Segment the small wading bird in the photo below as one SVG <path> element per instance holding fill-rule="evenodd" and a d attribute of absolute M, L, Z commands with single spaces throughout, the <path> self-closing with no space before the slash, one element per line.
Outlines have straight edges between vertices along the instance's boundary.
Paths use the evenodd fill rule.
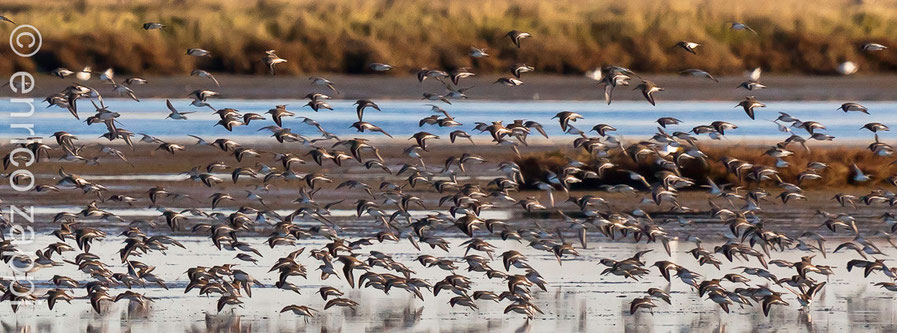
<path fill-rule="evenodd" d="M 644 98 L 653 106 L 658 95 L 685 98 L 674 83 L 667 90 L 628 68 L 608 64 L 586 74 L 598 100 L 603 87 L 605 102 L 585 101 L 564 111 L 547 101 L 535 113 L 511 102 L 510 119 L 463 100 L 481 88 L 458 84 L 479 81 L 498 94 L 539 89 L 537 79 L 523 86 L 522 76 L 549 65 L 525 52 L 530 45 L 550 49 L 524 31 L 514 31 L 465 42 L 455 52 L 465 60 L 446 69 L 423 68 L 405 79 L 422 101 L 386 103 L 347 82 L 339 87 L 324 77 L 264 79 L 297 84 L 308 104 L 243 102 L 218 98 L 219 81 L 209 71 L 194 69 L 181 99 L 169 99 L 137 112 L 137 90 L 158 83 L 133 76 L 119 83 L 113 71 L 55 69 L 51 74 L 71 81 L 44 99 L 51 112 L 70 112 L 51 136 L 22 138 L 2 148 L 4 175 L 12 185 L 36 184 L 27 194 L 0 189 L 12 206 L 28 200 L 47 204 L 38 211 L 35 242 L 27 244 L 0 238 L 1 259 L 35 282 L 35 289 L 17 279 L 0 279 L 0 305 L 9 304 L 13 313 L 38 301 L 57 313 L 80 303 L 102 316 L 145 317 L 156 307 L 189 304 L 182 317 L 205 311 L 208 328 L 260 312 L 306 323 L 353 319 L 379 304 L 410 304 L 400 315 L 406 328 L 423 321 L 421 303 L 441 317 L 450 313 L 431 302 L 442 302 L 470 320 L 511 318 L 523 322 L 556 314 L 563 302 L 552 301 L 572 280 L 595 289 L 581 295 L 605 303 L 629 280 L 647 285 L 647 292 L 626 296 L 617 316 L 669 316 L 701 302 L 735 317 L 806 314 L 821 309 L 811 301 L 826 297 L 827 281 L 871 287 L 877 292 L 897 292 L 897 269 L 890 268 L 897 222 L 894 172 L 895 150 L 886 137 L 889 117 L 831 129 L 859 132 L 866 150 L 815 152 L 838 141 L 813 112 L 789 111 L 770 101 L 775 118 L 754 112 L 765 105 L 751 95 L 737 104 L 750 117 L 725 117 L 726 106 L 706 120 L 679 108 L 635 110 L 610 106 L 615 88 L 641 82 L 617 98 Z M 753 150 L 723 140 L 754 128 L 766 128 L 772 140 Z M 851 101 L 836 111 L 814 110 L 844 125 L 855 116 L 874 118 L 863 105 Z M 673 47 L 689 62 L 713 55 L 711 47 L 684 40 Z M 143 24 L 157 39 L 183 30 L 176 21 Z M 757 32 L 743 23 L 730 22 L 731 36 L 752 44 Z M 707 88 L 716 77 L 695 67 L 679 73 L 701 79 L 686 83 Z M 288 62 L 269 49 L 262 58 L 270 75 Z M 737 89 L 762 90 L 760 68 L 755 68 Z M 374 55 L 363 54 L 360 71 L 389 72 L 393 66 L 365 61 Z M 52 173 L 41 178 L 14 170 L 33 162 Z M 191 47 L 180 60 L 203 62 L 212 52 Z M 509 68 L 497 81 L 472 73 L 479 68 Z M 889 57 L 887 46 L 871 43 L 862 47 L 869 57 Z M 12 219 L 0 213 L 0 232 L 17 235 Z M 618 123 L 597 107 L 626 111 L 626 120 Z M 222 93 L 245 89 L 225 81 Z M 835 194 L 819 189 L 849 182 Z M 209 108 L 210 113 L 194 115 L 189 107 Z M 296 305 L 295 294 L 315 294 Z M 122 97 L 113 102 L 103 98 L 109 91 Z M 418 68 L 396 59 L 397 69 Z M 177 262 L 184 270 L 155 266 Z M 320 110 L 327 118 L 308 118 Z M 558 127 L 542 125 L 557 118 Z"/>

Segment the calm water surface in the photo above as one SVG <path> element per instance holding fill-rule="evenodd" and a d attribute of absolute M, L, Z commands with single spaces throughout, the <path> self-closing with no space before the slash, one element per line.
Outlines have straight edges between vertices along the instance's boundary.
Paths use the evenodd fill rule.
<path fill-rule="evenodd" d="M 424 125 L 424 129 L 438 135 L 445 135 L 456 129 L 462 129 L 474 134 L 471 130 L 475 123 L 503 120 L 506 125 L 516 119 L 527 119 L 542 123 L 550 136 L 558 136 L 562 133 L 555 119 L 551 119 L 559 111 L 567 110 L 581 113 L 585 118 L 573 125 L 587 132 L 593 126 L 600 123 L 610 124 L 618 129 L 616 133 L 624 138 L 632 136 L 640 139 L 656 132 L 656 118 L 667 116 L 677 117 L 685 123 L 678 126 L 670 126 L 669 131 L 688 131 L 699 125 L 706 125 L 718 120 L 732 122 L 740 127 L 727 133 L 728 140 L 740 140 L 760 138 L 781 140 L 791 135 L 779 132 L 777 126 L 771 122 L 783 111 L 802 120 L 819 121 L 829 129 L 825 133 L 840 139 L 872 139 L 872 133 L 858 128 L 874 120 L 889 125 L 893 110 L 897 108 L 897 101 L 862 103 L 869 108 L 871 115 L 852 112 L 848 114 L 835 109 L 840 106 L 839 102 L 780 101 L 767 103 L 769 107 L 757 109 L 757 120 L 751 120 L 732 102 L 684 101 L 663 101 L 655 107 L 642 101 L 619 101 L 609 106 L 599 101 L 454 101 L 454 105 L 438 104 L 464 125 L 457 128 L 440 128 L 435 125 Z M 270 131 L 257 132 L 258 128 L 273 124 L 270 120 L 253 122 L 249 125 L 235 128 L 233 132 L 227 132 L 223 127 L 213 126 L 218 117 L 207 108 L 197 108 L 189 105 L 189 100 L 173 100 L 174 105 L 181 111 L 198 111 L 182 121 L 167 120 L 160 123 L 168 114 L 164 99 L 146 99 L 139 103 L 129 100 L 111 99 L 106 101 L 110 110 L 121 113 L 121 126 L 139 133 L 146 133 L 159 137 L 185 137 L 185 133 L 203 136 L 255 137 L 270 136 Z M 309 117 L 320 122 L 326 130 L 341 136 L 359 136 L 350 125 L 357 120 L 353 101 L 337 100 L 331 102 L 335 110 L 316 112 L 304 106 L 307 100 L 250 100 L 216 99 L 209 102 L 217 108 L 234 108 L 243 113 L 252 112 L 262 114 L 278 104 L 284 104 L 298 116 Z M 369 109 L 365 111 L 364 120 L 379 126 L 399 139 L 403 139 L 420 130 L 417 121 L 432 114 L 426 100 L 384 100 L 378 102 L 383 112 Z M 39 134 L 48 135 L 63 129 L 87 139 L 102 134 L 106 129 L 100 125 L 88 126 L 82 121 L 78 126 L 68 111 L 55 107 L 45 109 L 38 105 L 35 117 L 30 118 Z M 284 126 L 292 128 L 294 132 L 312 137 L 319 135 L 313 127 L 302 124 L 298 118 L 285 119 Z M 90 102 L 81 101 L 79 107 L 82 120 L 94 113 Z M 0 106 L 0 112 L 21 112 L 21 106 L 3 102 Z M 11 118 L 0 119 L 0 125 L 6 127 Z M 805 137 L 809 136 L 804 130 L 798 129 L 794 132 Z M 897 137 L 885 132 L 881 138 Z"/>
<path fill-rule="evenodd" d="M 272 288 L 277 275 L 266 272 L 276 259 L 295 248 L 267 248 L 263 238 L 243 237 L 264 255 L 257 266 L 248 263 L 238 266 L 266 284 L 253 290 L 253 298 L 244 297 L 244 306 L 215 311 L 216 298 L 199 297 L 196 290 L 184 295 L 187 267 L 233 263 L 235 252 L 217 251 L 207 237 L 177 236 L 187 249 L 173 248 L 164 253 L 155 252 L 135 259 L 157 267 L 154 273 L 169 282 L 170 291 L 152 286 L 134 288 L 155 300 L 151 310 L 145 313 L 128 312 L 125 302 L 117 303 L 101 316 L 94 313 L 86 299 L 77 299 L 50 312 L 43 301 L 13 314 L 7 303 L 0 303 L 0 320 L 4 331 L 62 332 L 83 331 L 114 332 L 248 331 L 265 332 L 317 331 L 340 332 L 405 330 L 419 332 L 451 331 L 500 332 L 648 331 L 663 332 L 711 331 L 887 331 L 897 329 L 897 294 L 872 285 L 888 279 L 878 273 L 865 280 L 860 271 L 846 272 L 845 264 L 857 255 L 843 252 L 813 261 L 834 266 L 836 273 L 808 311 L 799 311 L 793 294 L 784 297 L 792 306 L 775 308 L 767 319 L 757 306 L 723 313 L 715 303 L 697 298 L 697 294 L 680 281 L 665 282 L 653 267 L 645 280 L 634 281 L 600 273 L 606 268 L 597 263 L 600 258 L 626 259 L 638 250 L 654 249 L 645 259 L 649 265 L 658 260 L 670 260 L 711 278 L 719 278 L 741 263 L 724 263 L 722 270 L 699 265 L 687 252 L 694 244 L 673 242 L 673 255 L 668 257 L 659 244 L 592 242 L 589 249 L 578 249 L 582 257 L 565 259 L 561 266 L 550 253 L 536 251 L 520 243 L 489 238 L 501 251 L 514 249 L 528 255 L 530 264 L 548 280 L 548 290 L 535 292 L 536 302 L 546 313 L 529 322 L 519 315 L 502 313 L 507 302 L 478 301 L 479 311 L 449 307 L 450 293 L 426 294 L 424 302 L 399 289 L 388 294 L 372 289 L 351 290 L 346 282 L 334 277 L 322 282 L 315 259 L 304 257 L 299 260 L 309 269 L 309 279 L 290 278 L 303 288 L 301 295 Z M 721 119 L 740 126 L 727 135 L 727 140 L 782 139 L 791 134 L 781 133 L 771 121 L 782 111 L 801 119 L 819 121 L 828 127 L 827 133 L 841 140 L 870 140 L 871 132 L 857 130 L 866 122 L 879 121 L 888 125 L 897 102 L 864 103 L 873 115 L 837 112 L 838 102 L 772 102 L 752 121 L 730 102 L 663 102 L 655 108 L 644 102 L 616 102 L 610 107 L 599 101 L 531 101 L 519 102 L 459 101 L 454 105 L 441 105 L 470 131 L 476 121 L 527 119 L 543 123 L 550 136 L 562 135 L 553 115 L 562 110 L 576 111 L 586 118 L 574 124 L 585 131 L 599 122 L 614 125 L 622 137 L 646 138 L 655 132 L 655 118 L 674 115 L 685 123 L 669 129 L 683 131 Z M 236 128 L 232 133 L 212 125 L 218 118 L 207 109 L 189 107 L 186 100 L 173 101 L 181 111 L 198 111 L 186 121 L 163 120 L 168 113 L 163 99 L 149 99 L 138 103 L 117 99 L 108 101 L 110 109 L 121 113 L 121 127 L 165 138 L 183 138 L 187 133 L 207 137 L 267 137 L 270 133 L 256 130 L 272 123 L 268 120 Z M 211 101 L 216 106 L 263 114 L 277 104 L 288 104 L 291 111 L 320 121 L 326 129 L 340 136 L 358 135 L 349 125 L 357 120 L 352 101 L 333 101 L 334 111 L 312 112 L 299 100 L 218 100 Z M 383 112 L 367 110 L 364 119 L 381 127 L 401 141 L 419 130 L 418 120 L 431 114 L 425 101 L 379 101 Z M 32 119 L 37 133 L 45 137 L 62 128 L 85 139 L 101 135 L 105 128 L 76 122 L 67 111 L 55 108 L 40 109 Z M 323 310 L 324 303 L 315 291 L 324 284 L 336 287 L 361 304 L 354 310 L 334 308 L 322 312 L 309 323 L 289 313 L 279 314 L 280 308 L 293 303 Z M 450 273 L 436 268 L 425 268 L 414 260 L 420 253 L 404 241 L 398 244 L 377 244 L 360 251 L 376 250 L 391 254 L 433 284 Z M 653 313 L 628 314 L 629 302 L 652 287 L 669 289 L 673 296 L 672 306 L 658 301 Z M 109 256 L 101 259 L 115 272 L 125 272 L 115 256 L 123 238 L 110 237 L 94 245 L 93 252 Z M 84 282 L 89 279 L 68 265 L 38 271 L 32 277 L 43 291 L 53 274 L 67 274 Z M 482 273 L 462 271 L 457 272 L 473 278 L 475 290 L 501 291 L 507 288 L 503 281 L 486 279 Z M 460 238 L 449 238 L 453 246 L 451 254 L 427 248 L 420 252 L 459 260 L 464 254 Z M 284 126 L 311 137 L 318 133 L 297 119 L 286 119 Z M 60 211 L 78 211 L 80 205 L 37 207 L 36 214 L 45 216 Z M 34 244 L 21 247 L 29 253 L 57 240 L 42 233 Z M 794 261 L 808 253 L 794 250 L 773 254 L 773 258 Z M 109 210 L 114 213 L 135 216 L 158 216 L 155 210 Z M 481 218 L 517 218 L 497 209 Z M 324 245 L 321 240 L 304 240 L 298 245 L 316 249 Z M 773 267 L 769 270 L 781 277 L 794 275 L 794 270 Z M 179 175 L 145 175 L 146 179 L 182 180 Z M 444 136 L 456 128 L 424 127 L 428 131 Z M 122 175 L 87 176 L 95 180 L 121 180 Z M 89 115 L 90 103 L 80 103 L 83 119 Z M 20 111 L 0 103 L 0 112 Z M 897 251 L 885 243 L 881 247 L 888 255 Z M 0 266 L 0 275 L 10 275 L 9 267 Z M 335 216 L 352 215 L 352 211 L 334 211 Z M 9 118 L 0 118 L 0 126 L 8 126 Z M 83 288 L 73 292 L 77 298 L 85 294 Z M 883 133 L 882 139 L 890 139 L 893 134 Z M 754 283 L 766 284 L 751 275 Z M 828 241 L 830 251 L 837 240 Z"/>
<path fill-rule="evenodd" d="M 450 307 L 448 301 L 453 295 L 443 291 L 438 297 L 426 292 L 424 301 L 412 298 L 406 291 L 394 290 L 388 295 L 373 289 L 350 289 L 346 281 L 334 277 L 321 281 L 316 261 L 304 254 L 298 261 L 308 266 L 310 278 L 291 277 L 291 281 L 302 287 L 302 294 L 272 288 L 277 274 L 266 272 L 276 258 L 295 248 L 278 247 L 273 250 L 263 244 L 264 238 L 243 238 L 262 252 L 263 257 L 257 266 L 248 263 L 237 266 L 265 283 L 265 288 L 253 288 L 253 297 L 244 297 L 245 306 L 216 311 L 216 297 L 201 297 L 196 290 L 184 295 L 187 268 L 200 264 L 211 265 L 233 262 L 235 252 L 217 251 L 206 237 L 178 237 L 187 249 L 173 248 L 162 254 L 158 252 L 135 259 L 158 267 L 154 273 L 169 282 L 170 290 L 150 286 L 132 289 L 155 299 L 148 313 L 128 312 L 126 302 L 119 302 L 102 315 L 93 313 L 87 300 L 77 299 L 70 304 L 61 303 L 51 312 L 44 302 L 22 308 L 15 316 L 6 303 L 0 304 L 0 319 L 7 329 L 30 327 L 34 331 L 63 332 L 93 330 L 104 332 L 150 331 L 169 332 L 214 330 L 268 332 L 311 331 L 348 332 L 398 329 L 418 332 L 457 331 L 505 332 L 642 331 L 667 332 L 729 330 L 799 331 L 897 330 L 897 294 L 871 285 L 888 279 L 879 273 L 863 280 L 861 271 L 846 272 L 843 263 L 856 256 L 842 252 L 813 260 L 836 266 L 835 274 L 808 312 L 798 311 L 797 306 L 775 307 L 766 319 L 758 306 L 742 309 L 734 307 L 729 315 L 709 300 L 701 300 L 693 290 L 678 280 L 668 283 L 652 268 L 646 279 L 637 282 L 610 275 L 599 275 L 605 267 L 596 264 L 599 258 L 625 259 L 638 250 L 655 249 L 644 258 L 648 265 L 658 260 L 672 260 L 711 278 L 718 278 L 742 262 L 725 263 L 721 271 L 709 266 L 699 266 L 687 252 L 694 244 L 673 242 L 673 254 L 670 258 L 659 245 L 597 242 L 580 251 L 582 257 L 565 259 L 560 266 L 553 256 L 512 241 L 489 240 L 501 248 L 521 251 L 549 283 L 546 291 L 535 292 L 536 303 L 546 313 L 528 322 L 519 315 L 502 313 L 506 302 L 478 301 L 479 311 Z M 324 284 L 336 287 L 361 304 L 355 310 L 334 308 L 322 312 L 308 324 L 290 313 L 278 314 L 281 307 L 291 304 L 304 304 L 323 311 L 324 302 L 315 291 Z M 436 267 L 425 268 L 414 260 L 420 254 L 406 242 L 396 244 L 377 244 L 360 251 L 377 250 L 389 253 L 433 284 L 449 273 Z M 628 314 L 629 302 L 651 287 L 670 289 L 673 305 L 658 302 L 653 314 L 640 312 L 633 316 Z M 84 282 L 88 277 L 67 266 L 40 270 L 33 277 L 40 293 L 54 273 L 67 274 Z M 498 291 L 507 288 L 502 281 L 486 279 L 483 273 L 457 272 L 472 277 L 474 290 Z M 112 255 L 120 246 L 122 237 L 110 237 L 95 244 L 92 252 Z M 455 246 L 450 253 L 425 248 L 422 253 L 456 259 L 463 257 L 463 247 Z M 774 259 L 797 260 L 806 252 L 773 253 Z M 114 272 L 124 272 L 117 258 L 102 258 Z M 793 274 L 793 269 L 770 267 L 771 271 L 781 277 Z M 324 241 L 309 240 L 298 244 L 310 248 L 323 247 Z M 55 240 L 42 235 L 35 244 L 46 244 Z M 72 292 L 76 297 L 85 295 L 83 288 Z M 448 238 L 454 246 L 465 239 Z M 757 277 L 750 276 L 754 283 L 766 284 Z M 792 295 L 786 295 L 786 301 L 797 302 Z M 25 251 L 37 249 L 36 245 L 23 247 Z M 114 295 L 125 289 L 113 289 L 110 293 Z M 723 283 L 728 288 L 738 287 L 730 283 Z M 500 260 L 493 263 L 493 267 L 501 266 Z"/>

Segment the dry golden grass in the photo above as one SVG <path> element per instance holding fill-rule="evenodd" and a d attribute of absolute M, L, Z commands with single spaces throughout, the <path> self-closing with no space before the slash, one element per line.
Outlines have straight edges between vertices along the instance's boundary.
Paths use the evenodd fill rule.
<path fill-rule="evenodd" d="M 893 52 L 861 53 L 858 46 L 868 41 L 897 46 L 897 1 L 877 1 L 860 4 L 855 0 L 802 1 L 794 0 L 756 0 L 748 2 L 721 0 L 481 0 L 477 1 L 347 0 L 200 0 L 190 1 L 120 0 L 8 0 L 0 4 L 0 11 L 18 22 L 36 25 L 46 37 L 43 51 L 33 58 L 4 57 L 0 62 L 0 71 L 9 72 L 15 69 L 50 70 L 60 65 L 75 68 L 88 64 L 100 69 L 110 66 L 124 73 L 184 74 L 197 67 L 234 73 L 264 73 L 264 66 L 259 60 L 264 50 L 273 49 L 290 61 L 280 68 L 285 75 L 319 72 L 362 73 L 369 62 L 386 62 L 400 67 L 399 73 L 422 67 L 450 69 L 468 65 L 478 72 L 504 71 L 510 63 L 526 62 L 542 72 L 579 73 L 603 64 L 616 64 L 647 72 L 677 71 L 687 68 L 701 68 L 716 73 L 737 73 L 746 68 L 757 66 L 776 72 L 830 73 L 841 60 L 857 61 L 861 71 L 897 70 L 897 56 Z M 516 49 L 504 35 L 511 28 L 531 32 L 535 37 L 525 41 L 522 49 Z M 698 57 L 670 47 L 683 38 L 702 43 Z M 759 35 L 729 31 L 725 22 L 734 20 L 744 22 L 758 30 Z M 466 54 L 470 46 L 487 47 L 492 57 L 473 62 Z M 207 48 L 215 56 L 210 59 L 197 59 L 183 54 L 190 47 Z M 151 20 L 169 26 L 161 31 L 144 31 L 140 25 Z M 9 31 L 13 26 L 5 24 L 0 29 Z"/>

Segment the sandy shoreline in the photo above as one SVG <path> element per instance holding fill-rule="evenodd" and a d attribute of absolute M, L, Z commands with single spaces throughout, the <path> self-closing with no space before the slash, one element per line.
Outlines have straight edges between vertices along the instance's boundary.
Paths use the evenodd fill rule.
<path fill-rule="evenodd" d="M 760 81 L 770 88 L 753 91 L 734 88 L 745 80 L 741 76 L 719 77 L 719 84 L 706 79 L 666 74 L 645 74 L 644 78 L 653 81 L 666 90 L 656 95 L 660 108 L 666 100 L 739 100 L 748 95 L 755 95 L 763 101 L 802 100 L 874 101 L 897 99 L 893 87 L 897 86 L 897 75 L 841 76 L 783 76 L 767 75 Z M 312 91 L 328 92 L 326 87 L 312 87 L 305 76 L 248 76 L 215 74 L 222 86 L 217 88 L 210 80 L 194 77 L 163 77 L 147 76 L 148 84 L 134 87 L 138 98 L 183 98 L 196 89 L 209 89 L 219 92 L 222 98 L 255 99 L 297 99 Z M 594 100 L 603 102 L 603 89 L 594 81 L 583 76 L 531 75 L 523 77 L 524 85 L 512 87 L 492 83 L 500 76 L 491 74 L 466 79 L 460 83 L 462 87 L 473 87 L 466 92 L 471 100 Z M 421 83 L 413 76 L 317 74 L 333 81 L 342 94 L 332 94 L 337 99 L 419 99 L 424 92 L 444 93 L 445 89 L 437 80 L 427 80 Z M 64 79 L 40 74 L 36 79 L 36 88 L 28 95 L 42 98 L 63 89 L 74 82 L 73 78 Z M 615 93 L 614 100 L 642 100 L 641 94 L 627 87 L 620 87 Z M 106 87 L 94 78 L 86 84 L 96 88 L 109 97 L 114 97 L 111 87 Z M 0 97 L 13 96 L 8 89 L 0 89 Z M 633 79 L 633 87 L 639 80 Z M 121 80 L 130 76 L 121 75 Z"/>
<path fill-rule="evenodd" d="M 297 189 L 304 186 L 302 180 L 273 179 L 269 182 L 258 178 L 242 177 L 239 182 L 231 182 L 231 170 L 238 167 L 259 169 L 260 163 L 279 169 L 283 168 L 270 154 L 237 162 L 234 157 L 215 148 L 186 144 L 187 150 L 174 155 L 154 150 L 156 146 L 139 142 L 134 153 L 124 146 L 113 146 L 126 153 L 133 167 L 114 157 L 100 154 L 89 146 L 83 153 L 87 157 L 100 156 L 99 165 L 93 166 L 78 162 L 62 162 L 58 160 L 59 152 L 53 152 L 50 159 L 42 161 L 29 168 L 36 176 L 36 184 L 54 184 L 59 180 L 57 173 L 61 168 L 109 188 L 110 193 L 124 194 L 141 199 L 135 206 L 105 201 L 103 207 L 121 209 L 124 216 L 134 213 L 131 209 L 141 210 L 149 206 L 146 191 L 153 186 L 163 186 L 170 191 L 189 194 L 198 200 L 197 205 L 208 206 L 210 190 L 234 194 L 236 201 L 221 205 L 231 209 L 243 205 L 258 205 L 244 196 L 254 184 L 271 184 L 273 190 L 263 195 L 271 208 L 295 210 L 294 200 L 298 195 Z M 880 169 L 887 161 L 872 159 L 856 159 L 860 165 L 874 174 L 874 182 L 863 185 L 843 183 L 847 171 L 843 165 L 836 165 L 837 156 L 865 155 L 861 148 L 832 148 L 818 148 L 814 157 L 833 166 L 822 172 L 826 180 L 802 183 L 808 200 L 796 210 L 774 198 L 764 201 L 764 211 L 767 218 L 781 222 L 785 229 L 805 228 L 821 222 L 812 216 L 817 209 L 829 210 L 838 204 L 831 199 L 835 193 L 846 193 L 861 196 L 876 188 L 889 188 L 887 166 Z M 435 179 L 449 179 L 439 172 L 448 157 L 470 152 L 483 156 L 487 161 L 482 164 L 471 163 L 465 172 L 458 171 L 459 182 L 479 185 L 483 188 L 492 188 L 486 183 L 503 174 L 496 168 L 499 161 L 517 161 L 523 168 L 525 178 L 537 177 L 540 170 L 556 169 L 560 154 L 592 162 L 573 147 L 535 144 L 523 149 L 521 157 L 516 157 L 510 148 L 491 145 L 448 144 L 436 140 L 424 158 Z M 343 162 L 342 167 L 326 160 L 323 166 L 316 165 L 306 153 L 308 148 L 257 143 L 245 146 L 264 152 L 290 152 L 306 160 L 305 164 L 294 165 L 291 170 L 299 175 L 317 172 L 334 178 L 316 197 L 323 203 L 347 199 L 333 208 L 355 210 L 355 199 L 366 198 L 364 194 L 347 197 L 345 190 L 335 189 L 336 185 L 347 179 L 356 179 L 376 187 L 383 182 L 404 183 L 408 175 L 386 174 L 378 169 L 370 170 L 353 160 Z M 78 190 L 63 189 L 59 192 L 41 193 L 32 191 L 14 194 L 7 188 L 0 190 L 0 196 L 9 204 L 39 203 L 39 206 L 76 209 L 98 198 L 92 194 L 85 194 Z M 640 207 L 652 214 L 669 217 L 671 213 L 669 205 L 644 205 L 642 198 L 648 193 L 610 193 L 599 188 L 597 184 L 574 187 L 571 196 L 591 194 L 605 198 L 617 209 L 628 211 Z M 226 181 L 210 189 L 182 174 L 194 167 L 202 168 L 211 161 L 222 161 L 232 168 L 211 172 Z M 709 197 L 703 188 L 682 189 L 679 199 L 682 205 L 694 208 L 693 218 L 703 218 Z M 710 171 L 683 169 L 683 175 L 692 177 L 700 184 L 706 175 L 716 175 L 721 171 L 716 158 L 726 148 L 709 144 L 702 149 L 709 154 Z M 425 210 L 442 211 L 448 207 L 437 203 L 444 194 L 433 191 L 431 185 L 426 184 L 404 190 L 424 200 L 427 206 Z M 383 142 L 371 142 L 379 148 L 386 165 L 395 172 L 401 167 L 403 145 Z M 779 170 L 783 179 L 796 181 L 796 174 L 801 171 L 807 157 L 800 153 L 792 158 L 795 167 Z M 887 205 L 867 205 L 855 213 L 870 222 L 889 209 Z M 742 151 L 731 151 L 732 155 L 757 163 L 769 162 L 759 156 L 763 148 L 746 148 Z M 530 197 L 547 200 L 545 193 L 524 186 L 512 194 L 515 199 Z M 520 207 L 510 203 L 499 203 L 495 211 L 519 217 Z M 624 179 L 615 171 L 607 171 L 607 176 L 601 181 L 613 184 L 621 182 L 639 186 Z M 560 204 L 568 196 L 560 191 L 554 195 Z M 561 204 L 561 209 L 576 214 L 574 206 Z M 163 201 L 162 205 L 183 206 L 183 202 Z M 355 225 L 355 219 L 339 219 L 348 225 Z M 364 152 L 364 160 L 373 158 Z M 772 195 L 778 194 L 777 190 L 770 188 Z M 713 228 L 713 235 L 723 229 Z"/>

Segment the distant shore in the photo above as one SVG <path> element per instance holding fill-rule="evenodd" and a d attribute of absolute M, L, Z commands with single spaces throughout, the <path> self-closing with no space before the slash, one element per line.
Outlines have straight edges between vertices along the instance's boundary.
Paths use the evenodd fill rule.
<path fill-rule="evenodd" d="M 148 84 L 132 87 L 139 98 L 183 98 L 196 89 L 209 89 L 219 92 L 221 98 L 254 99 L 300 99 L 312 91 L 330 94 L 337 99 L 420 99 L 424 92 L 443 94 L 447 92 L 441 83 L 430 78 L 422 83 L 412 76 L 317 74 L 332 80 L 341 93 L 336 94 L 324 87 L 311 85 L 306 76 L 289 76 L 235 75 L 215 74 L 222 87 L 217 87 L 208 79 L 187 76 L 169 77 L 147 76 Z M 706 79 L 668 74 L 645 74 L 644 79 L 653 81 L 666 90 L 655 95 L 660 108 L 665 100 L 739 100 L 749 95 L 757 96 L 761 101 L 792 100 L 812 100 L 867 101 L 897 100 L 897 75 L 819 76 L 794 75 L 788 76 L 764 75 L 761 81 L 768 89 L 751 91 L 734 88 L 746 79 L 740 76 L 721 77 L 718 83 Z M 603 104 L 604 90 L 595 80 L 576 75 L 529 75 L 522 78 L 524 85 L 512 87 L 494 83 L 499 75 L 483 75 L 461 80 L 460 87 L 471 87 L 466 93 L 470 99 L 485 100 L 600 100 Z M 36 76 L 36 89 L 29 95 L 44 97 L 62 90 L 76 81 L 73 77 L 62 79 L 51 76 Z M 632 87 L 618 87 L 613 96 L 615 100 L 639 100 L 643 98 L 639 91 L 632 91 L 639 79 L 633 78 Z M 118 97 L 109 85 L 94 78 L 86 82 L 77 82 L 96 88 L 107 98 Z M 9 89 L 0 89 L 0 96 L 11 96 Z M 120 81 L 130 76 L 122 75 Z"/>
<path fill-rule="evenodd" d="M 50 70 L 63 66 L 75 71 L 90 65 L 95 71 L 112 67 L 119 73 L 151 75 L 178 75 L 198 68 L 216 73 L 261 74 L 269 72 L 261 59 L 269 49 L 288 62 L 277 65 L 277 74 L 301 75 L 308 73 L 370 73 L 370 63 L 391 64 L 397 74 L 424 68 L 451 70 L 466 67 L 477 73 L 506 73 L 509 67 L 519 62 L 533 66 L 538 74 L 581 74 L 603 65 L 619 65 L 643 73 L 673 73 L 695 67 L 720 76 L 737 75 L 746 69 L 760 67 L 772 73 L 833 74 L 843 61 L 856 62 L 860 74 L 897 73 L 897 41 L 893 33 L 897 27 L 897 8 L 892 0 L 862 1 L 853 0 L 806 1 L 754 0 L 747 4 L 723 0 L 489 0 L 485 1 L 303 0 L 78 0 L 5 0 L 0 5 L 0 12 L 18 23 L 35 25 L 43 33 L 44 46 L 34 58 L 0 57 L 0 72 Z M 506 35 L 511 29 L 532 34 L 517 47 Z M 186 56 L 187 48 L 203 48 L 211 53 L 207 58 Z M 674 46 L 682 40 L 701 44 L 692 53 Z M 871 52 L 862 47 L 869 42 L 893 48 Z M 470 58 L 471 47 L 485 50 L 489 57 Z M 733 19 L 748 26 L 751 31 L 729 29 Z M 148 30 L 142 28 L 145 22 L 161 23 L 165 28 Z M 3 24 L 0 31 L 11 31 L 15 25 Z"/>

